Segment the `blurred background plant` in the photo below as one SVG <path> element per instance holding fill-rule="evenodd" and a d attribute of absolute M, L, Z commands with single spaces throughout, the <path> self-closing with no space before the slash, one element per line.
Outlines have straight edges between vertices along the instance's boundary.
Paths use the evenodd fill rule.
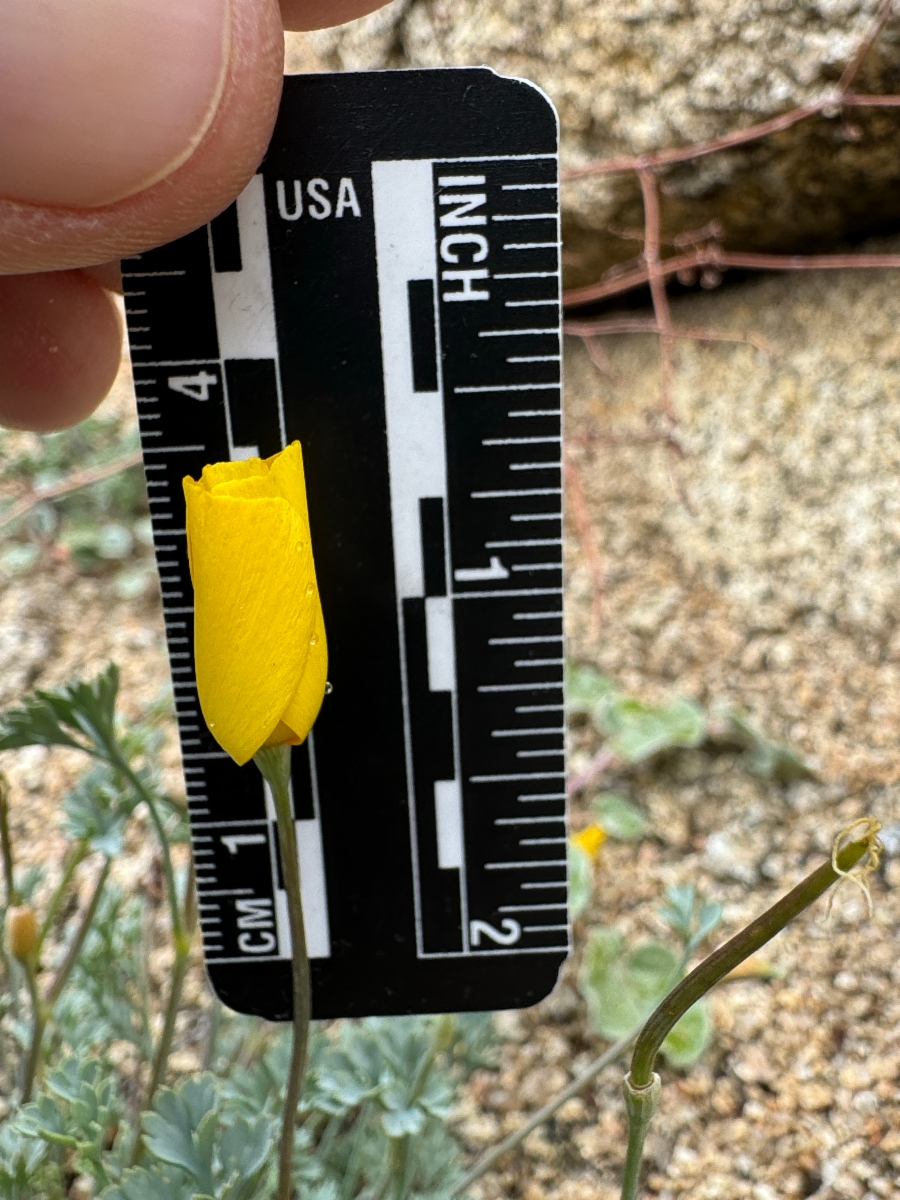
<path fill-rule="evenodd" d="M 43 555 L 70 560 L 81 574 L 110 573 L 115 593 L 124 599 L 142 595 L 155 586 L 152 533 L 145 484 L 139 462 L 139 439 L 135 427 L 115 417 L 93 417 L 66 431 L 42 436 L 0 430 L 0 459 L 4 463 L 2 493 L 0 497 L 0 526 L 5 536 L 0 554 L 0 572 L 8 577 L 25 574 L 37 566 Z"/>
<path fill-rule="evenodd" d="M 43 873 L 17 870 L 5 787 L 0 798 L 4 880 L 0 1076 L 7 1101 L 0 1122 L 0 1197 L 49 1200 L 76 1195 L 102 1195 L 109 1200 L 247 1200 L 272 1194 L 274 1158 L 289 1050 L 287 1031 L 254 1019 L 225 1014 L 214 1000 L 205 1023 L 205 1073 L 178 1072 L 169 1063 L 181 994 L 178 976 L 191 944 L 192 881 L 173 863 L 173 848 L 186 839 L 183 807 L 162 789 L 155 758 L 160 742 L 157 712 L 143 725 L 126 725 L 116 714 L 118 670 L 113 665 L 94 680 L 31 695 L 1 718 L 0 751 L 31 745 L 76 747 L 94 760 L 60 804 L 67 850 L 58 881 L 42 904 L 35 899 Z M 365 1196 L 407 1198 L 445 1195 L 461 1173 L 459 1149 L 445 1126 L 462 1079 L 492 1061 L 494 1037 L 489 1015 L 337 1022 L 319 1029 L 313 1043 L 296 1143 L 297 1185 L 302 1195 L 327 1200 Z M 109 882 L 111 864 L 122 852 L 129 825 L 141 805 L 148 809 L 157 834 L 161 874 L 168 881 L 170 962 L 168 990 L 150 987 L 147 898 Z M 74 876 L 84 862 L 94 870 L 87 898 L 80 901 Z"/>

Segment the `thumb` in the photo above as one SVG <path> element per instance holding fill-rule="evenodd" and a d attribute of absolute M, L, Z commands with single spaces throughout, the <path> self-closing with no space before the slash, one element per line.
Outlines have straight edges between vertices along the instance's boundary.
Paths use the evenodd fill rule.
<path fill-rule="evenodd" d="M 4 0 L 0 52 L 0 272 L 19 273 L 83 266 L 115 259 L 181 235 L 220 211 L 241 189 L 264 152 L 276 112 L 283 61 L 282 28 L 277 0 L 96 0 L 74 5 L 72 0 Z"/>

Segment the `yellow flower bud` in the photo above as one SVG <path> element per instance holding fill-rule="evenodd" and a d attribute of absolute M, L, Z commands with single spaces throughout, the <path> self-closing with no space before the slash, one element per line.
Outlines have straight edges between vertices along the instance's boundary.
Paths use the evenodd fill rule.
<path fill-rule="evenodd" d="M 27 904 L 8 908 L 6 915 L 6 935 L 9 951 L 18 961 L 25 961 L 35 949 L 38 937 L 38 923 L 33 909 Z"/>
<path fill-rule="evenodd" d="M 301 447 L 298 441 L 272 457 L 204 466 L 200 481 L 184 478 L 188 554 L 195 596 L 195 663 L 200 706 L 213 736 L 238 764 L 245 764 L 262 746 L 305 741 L 319 711 L 326 687 L 327 653 L 324 623 L 314 569 Z"/>
<path fill-rule="evenodd" d="M 589 857 L 593 858 L 607 837 L 606 832 L 598 825 L 593 823 L 571 836 L 570 841 L 584 851 Z"/>

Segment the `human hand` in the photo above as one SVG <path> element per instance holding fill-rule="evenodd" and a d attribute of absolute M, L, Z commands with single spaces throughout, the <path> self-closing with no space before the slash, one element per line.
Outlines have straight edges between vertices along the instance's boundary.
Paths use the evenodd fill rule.
<path fill-rule="evenodd" d="M 117 287 L 119 258 L 177 238 L 216 215 L 242 191 L 265 152 L 277 112 L 283 69 L 283 29 L 312 29 L 349 20 L 377 8 L 381 0 L 269 0 L 2 0 L 0 48 L 0 424 L 43 431 L 69 426 L 86 417 L 110 390 L 121 356 L 121 324 L 109 288 Z"/>

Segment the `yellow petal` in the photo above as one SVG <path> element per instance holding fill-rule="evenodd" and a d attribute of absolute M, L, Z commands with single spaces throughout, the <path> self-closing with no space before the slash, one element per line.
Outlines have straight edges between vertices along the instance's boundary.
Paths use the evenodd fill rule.
<path fill-rule="evenodd" d="M 195 593 L 195 654 L 199 699 L 207 722 L 215 738 L 238 763 L 245 763 L 263 744 L 298 743 L 306 738 L 322 704 L 327 676 L 327 651 L 323 616 L 315 577 L 300 443 L 296 442 L 271 458 L 206 465 L 199 482 L 185 478 L 188 552 Z"/>
<path fill-rule="evenodd" d="M 581 849 L 590 857 L 594 857 L 607 837 L 606 833 L 599 825 L 591 824 L 571 836 L 570 841 Z"/>
<path fill-rule="evenodd" d="M 316 593 L 316 618 L 310 642 L 309 654 L 302 678 L 295 693 L 281 718 L 283 724 L 295 734 L 298 742 L 304 741 L 318 716 L 324 697 L 327 680 L 328 664 L 326 637 L 322 610 Z"/>
<path fill-rule="evenodd" d="M 229 496 L 240 497 L 248 499 L 279 498 L 283 499 L 275 481 L 268 475 L 242 478 L 217 484 L 211 491 L 214 496 Z"/>
<path fill-rule="evenodd" d="M 304 467 L 300 443 L 296 441 L 288 445 L 282 452 L 264 461 L 270 470 L 270 477 L 279 492 L 292 506 L 308 525 L 308 516 Z"/>
<path fill-rule="evenodd" d="M 267 465 L 260 458 L 252 458 L 247 460 L 223 462 L 206 465 L 203 469 L 201 476 L 200 484 L 205 490 L 210 491 L 217 485 L 224 483 L 256 476 L 265 476 L 269 473 Z"/>
<path fill-rule="evenodd" d="M 317 592 L 310 598 L 306 589 L 314 577 L 308 529 L 286 501 L 277 497 L 251 500 L 214 494 L 186 483 L 187 521 L 195 596 L 195 654 L 199 701 L 207 722 L 217 741 L 240 765 L 249 760 L 270 736 L 298 688 L 306 666 L 316 622 Z"/>

